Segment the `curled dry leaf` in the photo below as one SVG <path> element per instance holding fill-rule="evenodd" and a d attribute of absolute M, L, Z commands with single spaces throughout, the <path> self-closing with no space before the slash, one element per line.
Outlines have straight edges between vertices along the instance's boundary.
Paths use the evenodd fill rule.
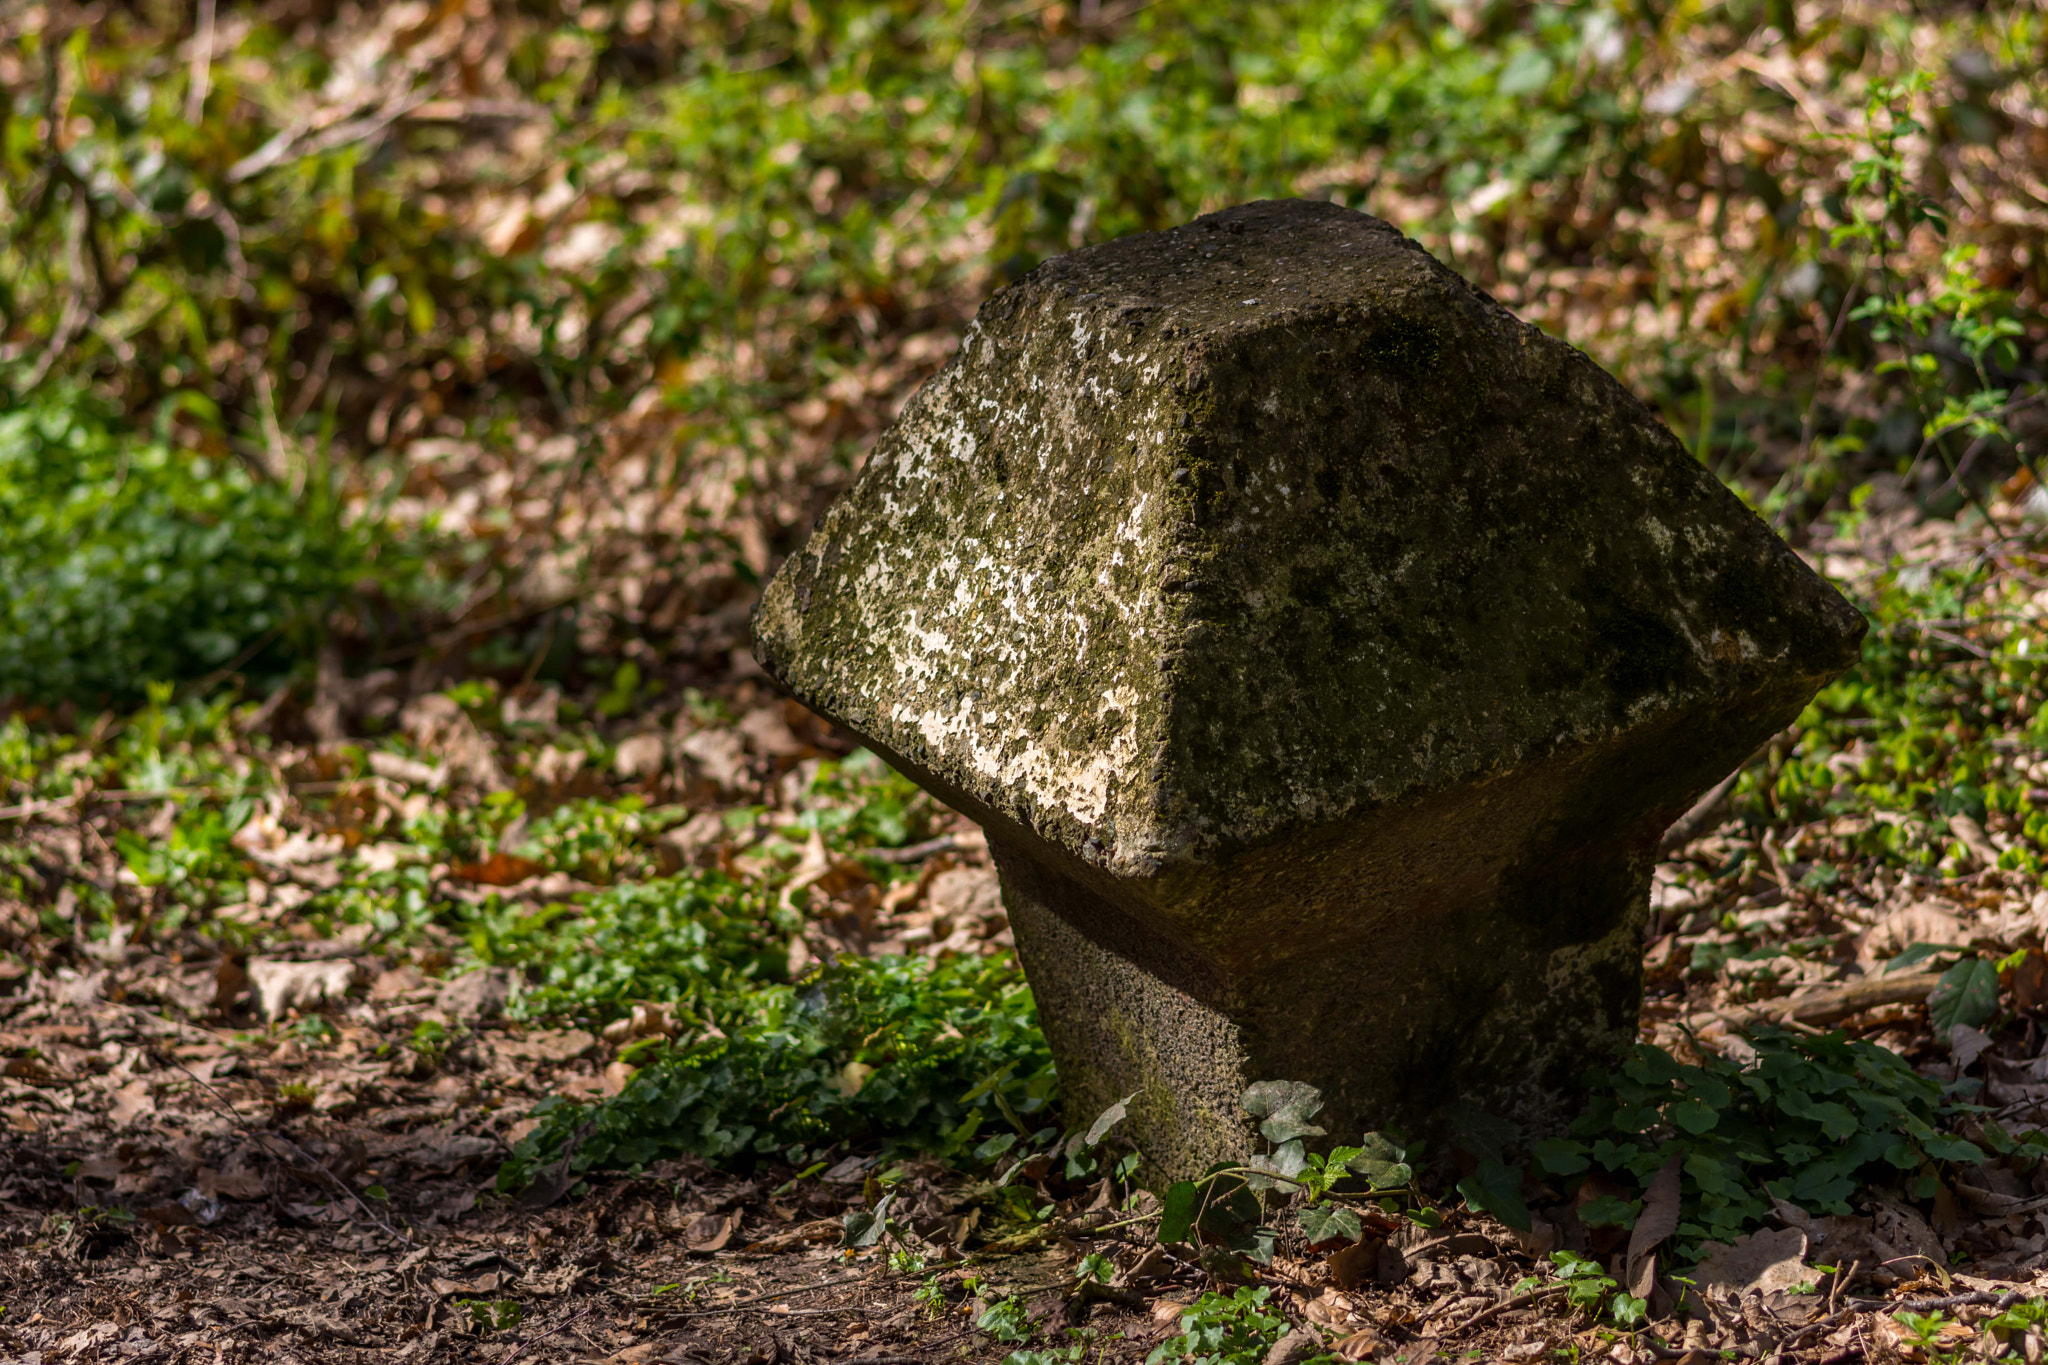
<path fill-rule="evenodd" d="M 687 1227 L 685 1237 L 687 1247 L 692 1253 L 707 1254 L 722 1250 L 729 1244 L 740 1224 L 741 1216 L 737 1210 L 726 1214 L 703 1213 L 696 1216 Z"/>
<path fill-rule="evenodd" d="M 259 958 L 251 961 L 247 969 L 260 1011 L 267 1020 L 276 1021 L 293 1009 L 304 1009 L 343 999 L 356 978 L 357 964 L 347 959 L 331 959 L 309 962 L 293 962 Z"/>
<path fill-rule="evenodd" d="M 1673 1156 L 1651 1179 L 1645 1193 L 1643 1205 L 1631 1233 L 1625 1261 L 1625 1285 L 1633 1298 L 1647 1299 L 1654 1281 L 1656 1248 L 1677 1229 L 1680 1216 L 1681 1179 L 1681 1157 Z"/>

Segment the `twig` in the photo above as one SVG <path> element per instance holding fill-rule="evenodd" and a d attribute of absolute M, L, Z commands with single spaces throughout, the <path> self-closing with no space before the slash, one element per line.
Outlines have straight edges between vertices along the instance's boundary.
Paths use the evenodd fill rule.
<path fill-rule="evenodd" d="M 873 1278 L 874 1272 L 870 1271 L 853 1278 L 818 1282 L 785 1290 L 756 1295 L 713 1307 L 684 1310 L 672 1316 L 695 1317 L 718 1315 L 738 1311 L 761 1304 L 837 1287 L 861 1284 Z"/>
<path fill-rule="evenodd" d="M 498 1365 L 511 1365 L 530 1346 L 570 1328 L 595 1311 L 594 1305 L 539 1334 L 528 1338 L 522 1338 L 513 1349 Z"/>
<path fill-rule="evenodd" d="M 1926 972 L 1872 977 L 1811 990 L 1750 1006 L 1708 1011 L 1688 1017 L 1693 1028 L 1716 1019 L 1734 1028 L 1750 1024 L 1792 1022 L 1813 1025 L 1828 1025 L 1869 1009 L 1892 1004 L 1922 1003 L 1940 979 L 1940 973 Z"/>
<path fill-rule="evenodd" d="M 47 345 L 23 384 L 23 393 L 31 392 L 40 386 L 81 328 L 90 312 L 86 306 L 82 247 L 84 237 L 90 230 L 90 213 L 82 187 L 74 185 L 74 212 L 70 229 L 66 234 L 65 263 L 69 288 L 60 317 Z"/>
<path fill-rule="evenodd" d="M 187 123 L 196 126 L 202 121 L 210 83 L 210 63 L 214 38 L 216 0 L 199 0 L 191 77 L 186 106 L 185 117 Z"/>
<path fill-rule="evenodd" d="M 890 864 L 905 864 L 923 861 L 943 853 L 961 851 L 966 847 L 956 835 L 948 834 L 915 844 L 897 848 L 876 848 L 860 850 L 859 856 Z"/>
<path fill-rule="evenodd" d="M 1481 1311 L 1453 1329 L 1450 1335 L 1458 1335 L 1470 1330 L 1509 1310 L 1564 1293 L 1569 1287 L 1561 1284 L 1546 1286 L 1511 1297 Z"/>
<path fill-rule="evenodd" d="M 229 183 L 238 184 L 286 162 L 300 160 L 334 150 L 349 143 L 371 139 L 427 100 L 425 91 L 406 91 L 374 112 L 366 112 L 360 117 L 339 121 L 300 142 L 304 132 L 281 134 L 231 166 L 227 175 Z"/>
<path fill-rule="evenodd" d="M 1660 857 L 1667 857 L 1682 849 L 1700 835 L 1714 817 L 1743 772 L 1747 764 L 1738 767 L 1711 788 L 1666 831 L 1660 842 L 1658 852 Z"/>
<path fill-rule="evenodd" d="M 1923 1313 L 1967 1306 L 1991 1306 L 2001 1310 L 2025 1300 L 2028 1296 L 2024 1290 L 2001 1291 L 1969 1291 L 1964 1293 L 1927 1299 L 1887 1302 L 1866 1300 L 1861 1311 L 1913 1312 Z"/>
<path fill-rule="evenodd" d="M 1810 396 L 1803 416 L 1800 442 L 1787 475 L 1788 481 L 1795 475 L 1802 473 L 1810 455 L 1814 435 L 1815 417 L 1820 400 L 1821 386 L 1825 376 L 1825 359 L 1834 352 L 1843 331 L 1857 292 L 1862 284 L 1868 264 L 1867 260 L 1859 263 L 1858 273 L 1845 291 L 1831 329 L 1822 349 L 1822 373 L 1816 379 L 1815 390 Z M 1774 518 L 1782 528 L 1793 504 L 1789 496 Z"/>
<path fill-rule="evenodd" d="M 180 788 L 129 790 L 117 789 L 78 793 L 65 797 L 33 801 L 0 808 L 0 820 L 23 818 L 73 806 L 89 801 L 126 802 L 182 799 L 188 796 L 210 794 L 214 788 L 195 786 Z"/>
<path fill-rule="evenodd" d="M 74 794 L 74 796 L 33 801 L 6 807 L 0 807 L 0 820 L 26 818 L 52 811 L 67 808 L 77 804 L 80 798 Z"/>
<path fill-rule="evenodd" d="M 1924 1313 L 1966 1306 L 1990 1306 L 2002 1312 L 2029 1297 L 2023 1289 L 2005 1292 L 1975 1291 L 1942 1297 L 1908 1301 L 1863 1300 L 1811 1323 L 1781 1340 L 1775 1349 L 1781 1358 L 1805 1338 L 1837 1326 L 1860 1313 L 1873 1312 L 1893 1313 L 1902 1312 Z"/>

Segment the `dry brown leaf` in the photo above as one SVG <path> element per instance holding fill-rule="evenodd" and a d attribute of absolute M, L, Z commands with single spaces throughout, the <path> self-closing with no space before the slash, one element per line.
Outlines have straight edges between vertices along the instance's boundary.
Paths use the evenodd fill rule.
<path fill-rule="evenodd" d="M 779 706 L 763 706 L 749 712 L 739 720 L 735 728 L 745 737 L 749 748 L 764 757 L 785 758 L 806 752 L 809 748 L 790 728 Z"/>
<path fill-rule="evenodd" d="M 1857 959 L 1868 967 L 1901 953 L 1913 943 L 1960 944 L 1967 942 L 1968 932 L 1953 903 L 1940 900 L 1921 900 L 1891 912 L 1860 936 L 1857 942 Z"/>
<path fill-rule="evenodd" d="M 2038 950 L 2028 950 L 2021 962 L 2004 972 L 2004 982 L 2015 1010 L 2022 1013 L 2033 1013 L 2048 1005 L 2048 955 Z"/>
<path fill-rule="evenodd" d="M 747 758 L 744 743 L 740 736 L 728 729 L 714 728 L 698 730 L 683 738 L 678 746 L 680 753 L 692 760 L 705 779 L 724 791 L 731 792 L 740 788 L 745 780 Z"/>
<path fill-rule="evenodd" d="M 614 751 L 613 767 L 620 777 L 629 779 L 639 777 L 658 776 L 666 766 L 667 748 L 665 737 L 659 732 L 647 731 L 629 737 L 621 741 Z"/>
<path fill-rule="evenodd" d="M 1625 1282 L 1631 1297 L 1648 1299 L 1655 1274 L 1655 1251 L 1662 1242 L 1676 1231 L 1680 1219 L 1681 1157 L 1673 1156 L 1651 1179 L 1646 1189 L 1642 1208 L 1635 1222 L 1628 1245 L 1625 1264 Z"/>
<path fill-rule="evenodd" d="M 737 1210 L 726 1214 L 703 1213 L 696 1216 L 685 1231 L 685 1242 L 690 1252 L 706 1254 L 725 1249 L 740 1225 L 741 1215 Z"/>
<path fill-rule="evenodd" d="M 1342 1289 L 1356 1289 L 1375 1282 L 1383 1239 L 1371 1238 L 1341 1249 L 1329 1256 L 1326 1265 L 1332 1282 Z"/>
<path fill-rule="evenodd" d="M 195 1185 L 206 1195 L 217 1198 L 223 1197 L 240 1201 L 252 1201 L 262 1198 L 266 1192 L 265 1181 L 259 1172 L 246 1168 L 223 1172 L 209 1167 L 201 1167 L 196 1174 Z"/>
<path fill-rule="evenodd" d="M 1334 1350 L 1345 1361 L 1371 1360 L 1386 1348 L 1385 1338 L 1369 1327 L 1354 1332 L 1335 1343 Z"/>
<path fill-rule="evenodd" d="M 474 884 L 501 887 L 514 886 L 546 871 L 546 865 L 522 857 L 498 851 L 480 862 L 451 865 L 450 875 L 457 879 Z"/>
<path fill-rule="evenodd" d="M 343 999 L 356 979 L 357 963 L 347 959 L 329 959 L 307 962 L 282 961 L 258 958 L 249 963 L 248 971 L 260 1011 L 266 1019 L 276 1021 L 293 1009 L 304 1009 Z"/>
<path fill-rule="evenodd" d="M 510 1278 L 504 1272 L 492 1271 L 468 1280 L 457 1280 L 435 1277 L 431 1282 L 431 1287 L 437 1296 L 445 1298 L 457 1295 L 472 1296 L 494 1294 L 508 1283 Z"/>
<path fill-rule="evenodd" d="M 1809 1239 L 1801 1229 L 1795 1227 L 1778 1230 L 1760 1230 L 1738 1238 L 1729 1244 L 1701 1243 L 1702 1256 L 1694 1276 L 1700 1290 L 1735 1294 L 1785 1292 L 1820 1279 L 1819 1273 L 1804 1263 Z"/>
<path fill-rule="evenodd" d="M 839 1242 L 842 1238 L 844 1229 L 840 1222 L 833 1220 L 818 1220 L 746 1245 L 744 1249 L 750 1253 L 777 1253 L 795 1250 L 811 1245 Z"/>
<path fill-rule="evenodd" d="M 155 1111 L 155 1106 L 150 1094 L 149 1081 L 139 1078 L 123 1086 L 115 1092 L 114 1103 L 109 1116 L 111 1122 L 118 1126 L 126 1126 Z"/>
<path fill-rule="evenodd" d="M 520 1037 L 505 1036 L 498 1039 L 496 1045 L 500 1052 L 513 1058 L 537 1061 L 566 1062 L 586 1053 L 599 1042 L 596 1036 L 578 1028 L 558 1031 L 539 1030 Z"/>

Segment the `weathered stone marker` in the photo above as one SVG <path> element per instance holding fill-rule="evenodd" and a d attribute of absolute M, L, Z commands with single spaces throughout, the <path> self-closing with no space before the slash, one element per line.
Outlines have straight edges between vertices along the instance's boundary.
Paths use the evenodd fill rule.
<path fill-rule="evenodd" d="M 1381 221 L 1321 203 L 1256 203 L 1052 260 L 984 305 L 953 361 L 918 393 L 847 493 L 769 586 L 756 620 L 759 659 L 805 703 L 862 735 L 890 761 L 989 829 L 1020 949 L 1072 1110 L 1082 1121 L 1132 1091 L 1131 1126 L 1158 1180 L 1257 1149 L 1236 1100 L 1250 1081 L 1289 1078 L 1320 1087 L 1335 1136 L 1397 1125 L 1414 1133 L 1455 1100 L 1543 1131 L 1570 1118 L 1579 1071 L 1635 1034 L 1649 875 L 1661 830 L 1855 659 L 1864 620 L 1686 452 L 1649 410 L 1588 359 L 1509 314 Z"/>

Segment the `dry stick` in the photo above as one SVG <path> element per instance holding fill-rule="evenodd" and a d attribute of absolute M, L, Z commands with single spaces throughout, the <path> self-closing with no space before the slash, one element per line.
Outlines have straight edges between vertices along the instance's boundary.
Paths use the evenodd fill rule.
<path fill-rule="evenodd" d="M 47 345 L 23 385 L 23 392 L 32 391 L 38 387 L 84 325 L 90 311 L 86 305 L 83 272 L 82 238 L 91 231 L 88 208 L 83 187 L 74 184 L 75 208 L 71 230 L 67 232 L 65 255 L 69 286 L 63 310 Z"/>
<path fill-rule="evenodd" d="M 511 1365 L 530 1346 L 570 1328 L 595 1311 L 594 1305 L 535 1336 L 520 1340 L 513 1349 L 498 1365 Z"/>
<path fill-rule="evenodd" d="M 1828 355 L 1832 353 L 1842 334 L 1856 294 L 1862 285 L 1868 266 L 1867 259 L 1860 263 L 1857 275 L 1845 293 L 1822 352 L 1823 366 Z M 1815 415 L 1820 400 L 1821 382 L 1817 379 L 1814 393 L 1810 396 L 1802 422 L 1801 440 L 1787 477 L 1802 473 L 1810 453 L 1814 433 Z M 1781 527 L 1792 505 L 1789 498 L 1774 519 Z"/>
<path fill-rule="evenodd" d="M 923 861 L 939 854 L 963 850 L 967 846 L 955 835 L 947 834 L 919 843 L 898 848 L 873 848 L 861 850 L 860 856 L 891 864 L 905 864 Z"/>
<path fill-rule="evenodd" d="M 1658 852 L 1660 857 L 1667 857 L 1679 851 L 1705 831 L 1746 767 L 1746 761 L 1710 789 L 1666 831 L 1660 842 Z"/>
<path fill-rule="evenodd" d="M 1448 1335 L 1455 1336 L 1475 1328 L 1512 1309 L 1566 1292 L 1569 1287 L 1561 1284 L 1546 1286 L 1517 1295 L 1486 1308 L 1453 1329 Z"/>
<path fill-rule="evenodd" d="M 1748 1007 L 1708 1011 L 1687 1018 L 1693 1028 L 1716 1019 L 1732 1027 L 1763 1022 L 1790 1022 L 1823 1027 L 1880 1005 L 1922 1003 L 1940 979 L 1941 973 L 1927 972 L 1872 977 L 1808 991 Z"/>
<path fill-rule="evenodd" d="M 2002 1292 L 1976 1291 L 1936 1298 L 1902 1301 L 1867 1300 L 1836 1312 L 1783 1338 L 1776 1349 L 1781 1356 L 1806 1337 L 1839 1325 L 1844 1321 L 1864 1312 L 1930 1312 L 1965 1306 L 1989 1306 L 2002 1311 L 2028 1298 L 2024 1290 Z"/>
<path fill-rule="evenodd" d="M 186 123 L 196 126 L 201 122 L 210 82 L 210 63 L 214 38 L 216 0 L 199 0 L 197 29 L 190 84 L 186 108 Z"/>
<path fill-rule="evenodd" d="M 0 808 L 0 820 L 24 818 L 54 810 L 65 809 L 92 801 L 116 802 L 174 800 L 196 794 L 203 795 L 212 792 L 212 788 L 196 786 L 183 788 L 127 790 L 119 789 L 76 793 L 67 797 L 45 799 Z"/>
<path fill-rule="evenodd" d="M 674 1315 L 681 1317 L 696 1317 L 718 1315 L 739 1311 L 756 1305 L 831 1288 L 861 1284 L 872 1278 L 874 1271 L 853 1278 L 818 1282 L 786 1290 L 754 1296 L 709 1308 L 687 1310 Z"/>

